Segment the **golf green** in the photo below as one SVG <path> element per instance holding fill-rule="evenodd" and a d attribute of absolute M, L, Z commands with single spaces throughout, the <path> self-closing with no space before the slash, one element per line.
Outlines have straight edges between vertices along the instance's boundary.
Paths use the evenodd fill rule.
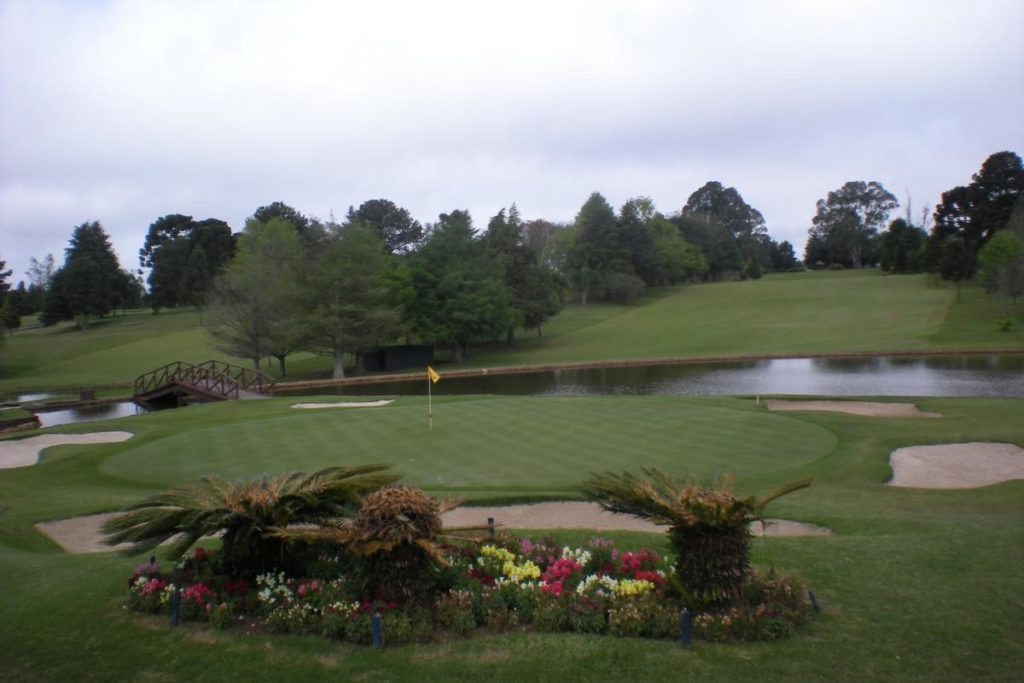
<path fill-rule="evenodd" d="M 692 473 L 707 479 L 725 470 L 743 478 L 796 467 L 829 453 L 837 443 L 833 433 L 807 421 L 765 412 L 749 400 L 727 399 L 712 401 L 673 397 L 497 398 L 435 402 L 433 430 L 428 430 L 425 402 L 403 399 L 385 408 L 304 411 L 290 408 L 292 401 L 276 400 L 278 411 L 262 411 L 261 419 L 184 430 L 125 449 L 100 464 L 101 471 L 118 477 L 157 484 L 182 484 L 211 473 L 230 479 L 291 470 L 310 471 L 328 466 L 378 462 L 391 463 L 407 482 L 435 490 L 475 486 L 557 491 L 573 488 L 589 471 L 653 466 L 678 475 Z M 193 410 L 217 410 L 214 405 Z"/>

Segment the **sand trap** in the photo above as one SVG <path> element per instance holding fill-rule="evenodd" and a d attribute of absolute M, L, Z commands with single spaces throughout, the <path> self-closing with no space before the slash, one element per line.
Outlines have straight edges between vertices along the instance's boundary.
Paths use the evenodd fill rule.
<path fill-rule="evenodd" d="M 952 489 L 959 488 L 977 488 L 1015 479 L 1024 479 L 1024 449 L 1013 444 L 973 442 L 969 443 L 908 447 L 894 450 L 889 459 L 894 472 L 890 485 L 903 487 Z"/>
<path fill-rule="evenodd" d="M 348 402 L 326 403 L 306 403 L 294 404 L 290 407 L 297 409 L 313 409 L 336 408 L 369 408 L 386 406 L 394 401 L 392 400 L 381 400 L 365 402 Z"/>
<path fill-rule="evenodd" d="M 477 507 L 461 507 L 447 513 L 442 517 L 446 526 L 486 525 L 488 517 L 493 517 L 498 525 L 506 529 L 587 529 L 595 531 L 622 530 L 661 533 L 667 528 L 626 515 L 618 515 L 605 512 L 596 504 L 584 502 L 550 502 L 525 505 Z M 67 552 L 74 554 L 119 550 L 103 544 L 100 529 L 105 522 L 118 513 L 105 513 L 64 520 L 37 524 L 36 528 L 53 540 Z M 755 535 L 776 536 L 826 536 L 831 534 L 830 530 L 812 525 L 783 520 L 766 520 L 766 527 L 756 523 L 750 527 Z"/>
<path fill-rule="evenodd" d="M 917 417 L 937 418 L 943 416 L 939 413 L 925 412 L 918 409 L 916 405 L 908 403 L 865 402 L 859 401 L 832 401 L 766 400 L 765 403 L 769 410 L 778 411 L 802 411 L 835 412 L 868 417 L 896 418 Z"/>
<path fill-rule="evenodd" d="M 598 531 L 617 530 L 651 532 L 657 533 L 666 531 L 667 527 L 651 523 L 629 515 L 614 514 L 604 511 L 596 503 L 582 502 L 548 502 L 544 503 L 504 506 L 462 507 L 445 514 L 443 519 L 446 526 L 456 526 L 486 524 L 487 517 L 493 517 L 496 523 L 507 529 L 588 529 Z M 763 532 L 767 536 L 814 536 L 831 535 L 830 530 L 821 527 L 785 520 L 767 520 Z M 755 535 L 762 535 L 762 525 L 756 523 L 750 526 Z"/>
<path fill-rule="evenodd" d="M 121 442 L 129 439 L 134 435 L 130 432 L 112 431 L 81 434 L 48 434 L 18 440 L 0 441 L 0 469 L 26 467 L 37 463 L 42 450 L 54 446 Z"/>

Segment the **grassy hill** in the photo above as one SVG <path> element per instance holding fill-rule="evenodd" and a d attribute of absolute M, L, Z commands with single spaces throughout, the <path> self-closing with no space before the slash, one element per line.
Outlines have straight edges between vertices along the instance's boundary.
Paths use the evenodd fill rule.
<path fill-rule="evenodd" d="M 856 352 L 1003 349 L 1024 347 L 1024 331 L 1000 332 L 979 287 L 965 287 L 963 303 L 957 303 L 954 290 L 928 276 L 883 276 L 876 270 L 771 275 L 760 280 L 668 288 L 651 291 L 638 305 L 570 305 L 544 329 L 543 337 L 523 332 L 511 348 L 498 344 L 473 349 L 464 365 L 471 367 L 651 358 L 680 358 Z M 81 333 L 68 324 L 50 328 L 33 327 L 13 333 L 0 348 L 0 394 L 64 387 L 126 386 L 138 375 L 177 359 L 194 363 L 216 357 L 246 365 L 248 360 L 228 358 L 211 347 L 195 311 L 165 311 L 154 317 L 148 310 L 107 318 Z M 295 354 L 288 359 L 288 379 L 329 377 L 329 360 L 309 354 Z M 265 368 L 280 379 L 276 363 Z"/>
<path fill-rule="evenodd" d="M 796 273 L 768 276 L 761 280 L 670 288 L 653 292 L 639 305 L 630 307 L 606 305 L 570 306 L 546 328 L 541 341 L 524 335 L 513 349 L 493 347 L 473 354 L 469 362 L 476 366 L 640 358 L 689 358 L 693 357 L 895 351 L 926 351 L 1013 348 L 1024 347 L 1024 332 L 1000 332 L 979 288 L 965 288 L 963 303 L 956 303 L 956 292 L 926 275 L 884 276 L 875 270 L 861 271 Z"/>

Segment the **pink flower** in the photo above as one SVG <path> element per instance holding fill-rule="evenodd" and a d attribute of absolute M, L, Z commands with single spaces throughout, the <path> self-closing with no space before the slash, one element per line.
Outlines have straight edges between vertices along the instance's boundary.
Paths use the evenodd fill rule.
<path fill-rule="evenodd" d="M 199 606 L 204 606 L 208 600 L 214 596 L 213 591 L 203 583 L 196 583 L 185 589 L 182 593 L 184 600 L 192 602 Z"/>
<path fill-rule="evenodd" d="M 541 586 L 541 592 L 556 597 L 561 597 L 564 587 L 562 581 L 557 581 L 552 583 L 547 583 Z"/>

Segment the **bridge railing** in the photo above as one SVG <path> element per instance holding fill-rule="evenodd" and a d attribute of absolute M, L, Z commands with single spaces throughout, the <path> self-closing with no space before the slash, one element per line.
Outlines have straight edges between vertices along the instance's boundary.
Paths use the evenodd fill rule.
<path fill-rule="evenodd" d="M 225 398 L 239 398 L 240 391 L 250 391 L 260 393 L 269 393 L 275 384 L 273 379 L 256 370 L 245 368 L 220 361 L 212 360 L 197 365 L 176 361 L 138 377 L 134 383 L 134 394 L 139 396 L 172 384 L 188 385 L 202 392 Z"/>
<path fill-rule="evenodd" d="M 210 360 L 199 364 L 198 367 L 207 368 L 214 372 L 221 374 L 237 382 L 242 390 L 260 393 L 271 393 L 276 380 L 256 369 L 244 367 L 216 360 Z"/>

